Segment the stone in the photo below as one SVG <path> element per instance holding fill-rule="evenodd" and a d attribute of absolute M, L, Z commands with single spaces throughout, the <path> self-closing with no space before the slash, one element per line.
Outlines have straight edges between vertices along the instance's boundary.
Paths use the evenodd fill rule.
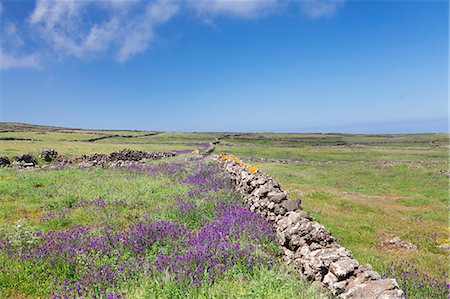
<path fill-rule="evenodd" d="M 262 176 L 258 176 L 257 178 L 253 178 L 250 182 L 250 185 L 254 187 L 262 185 L 266 183 L 267 181 L 267 179 Z"/>
<path fill-rule="evenodd" d="M 335 283 L 338 282 L 338 279 L 333 273 L 329 272 L 324 276 L 323 283 L 325 287 L 327 287 L 331 286 Z"/>
<path fill-rule="evenodd" d="M 277 215 L 281 215 L 282 216 L 286 214 L 287 210 L 283 207 L 279 205 L 276 205 L 274 211 Z"/>
<path fill-rule="evenodd" d="M 45 149 L 41 152 L 40 156 L 44 161 L 49 162 L 53 161 L 58 155 L 58 152 L 54 150 L 46 149 Z"/>
<path fill-rule="evenodd" d="M 9 159 L 7 159 L 9 158 L 5 156 L 1 156 L 0 159 L 0 167 L 9 166 L 11 164 Z"/>
<path fill-rule="evenodd" d="M 15 156 L 15 161 L 20 162 L 28 163 L 32 163 L 36 164 L 36 160 L 34 156 L 31 154 L 21 154 L 23 155 Z"/>
<path fill-rule="evenodd" d="M 332 293 L 335 297 L 336 296 L 344 292 L 345 288 L 347 285 L 347 281 L 344 280 L 344 281 L 337 282 L 335 283 L 331 286 Z"/>
<path fill-rule="evenodd" d="M 375 280 L 364 284 L 360 284 L 355 286 L 340 296 L 340 298 L 345 299 L 360 299 L 369 298 L 392 299 L 401 299 L 405 298 L 403 291 L 399 289 L 399 287 L 395 279 L 381 279 L 379 280 Z"/>
<path fill-rule="evenodd" d="M 290 211 L 294 211 L 299 209 L 300 207 L 300 200 L 296 199 L 288 199 L 290 200 L 286 200 L 281 203 L 282 207 L 284 207 L 288 212 Z"/>
<path fill-rule="evenodd" d="M 369 264 L 364 264 L 366 265 L 359 266 L 355 273 L 358 279 L 362 279 L 364 281 L 374 280 L 378 280 L 381 279 L 381 276 L 376 272 L 372 270 L 372 266 Z"/>
<path fill-rule="evenodd" d="M 288 244 L 288 248 L 295 251 L 298 247 L 305 245 L 306 243 L 301 237 L 297 235 L 293 235 L 290 239 Z"/>
<path fill-rule="evenodd" d="M 284 200 L 287 199 L 287 196 L 285 192 L 281 192 L 277 193 L 273 191 L 272 191 L 267 194 L 267 195 L 270 201 L 275 203 L 279 203 Z"/>
<path fill-rule="evenodd" d="M 245 167 L 231 161 L 224 161 L 221 165 L 230 175 L 237 189 L 253 211 L 264 216 L 275 225 L 276 237 L 283 255 L 283 259 L 306 278 L 312 280 L 317 286 L 326 287 L 335 298 L 371 298 L 398 299 L 403 298 L 403 293 L 395 281 L 382 280 L 379 274 L 372 270 L 370 265 L 359 266 L 358 262 L 353 257 L 350 251 L 339 245 L 324 226 L 312 220 L 308 214 L 301 210 L 301 203 L 299 199 L 289 200 L 286 194 L 274 180 L 271 176 L 260 171 L 251 175 L 243 174 Z M 399 244 L 398 240 L 394 240 L 391 244 Z"/>
<path fill-rule="evenodd" d="M 259 188 L 255 189 L 255 191 L 253 193 L 254 196 L 261 198 L 265 196 L 267 194 L 272 190 L 273 187 L 269 182 L 265 184 L 260 186 Z"/>
<path fill-rule="evenodd" d="M 399 237 L 395 237 L 385 242 L 385 244 L 388 248 L 393 249 L 407 251 L 417 250 L 417 245 L 414 244 L 409 242 L 404 241 L 400 238 Z"/>
<path fill-rule="evenodd" d="M 450 251 L 450 245 L 446 244 L 441 244 L 436 247 L 439 249 Z M 1 166 L 1 162 L 0 164 Z"/>
<path fill-rule="evenodd" d="M 350 276 L 355 270 L 359 265 L 357 261 L 353 259 L 345 257 L 336 262 L 332 263 L 330 267 L 330 271 L 340 280 L 342 280 Z"/>
<path fill-rule="evenodd" d="M 32 167 L 38 164 L 33 154 L 23 154 L 14 157 L 15 162 L 14 164 L 21 167 Z"/>

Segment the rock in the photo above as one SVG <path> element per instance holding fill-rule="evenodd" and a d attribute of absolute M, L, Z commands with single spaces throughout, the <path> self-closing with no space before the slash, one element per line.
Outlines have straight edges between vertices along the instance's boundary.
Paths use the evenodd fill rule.
<path fill-rule="evenodd" d="M 287 196 L 285 192 L 281 192 L 277 193 L 272 191 L 267 194 L 267 195 L 270 201 L 275 203 L 279 203 L 287 198 Z"/>
<path fill-rule="evenodd" d="M 248 175 L 244 166 L 230 160 L 226 160 L 219 163 L 229 174 L 236 187 L 251 210 L 263 216 L 267 220 L 274 224 L 276 231 L 276 237 L 281 250 L 284 254 L 283 259 L 306 278 L 312 280 L 315 285 L 327 288 L 337 298 L 403 298 L 403 293 L 399 288 L 395 281 L 382 280 L 379 274 L 373 271 L 371 267 L 366 265 L 362 266 L 354 259 L 350 251 L 339 245 L 324 226 L 314 221 L 301 208 L 301 200 L 289 200 L 286 194 L 272 177 L 260 171 Z M 399 244 L 398 240 L 394 240 L 391 244 Z"/>
<path fill-rule="evenodd" d="M 381 276 L 376 272 L 372 270 L 372 266 L 370 264 L 366 264 L 359 267 L 358 268 L 355 272 L 356 275 L 358 279 L 362 279 L 364 281 L 374 280 L 378 280 L 381 279 Z"/>
<path fill-rule="evenodd" d="M 53 161 L 58 155 L 58 152 L 54 150 L 46 149 L 45 149 L 41 152 L 40 156 L 44 161 L 49 162 Z"/>
<path fill-rule="evenodd" d="M 333 273 L 329 272 L 324 276 L 323 283 L 325 287 L 327 287 L 331 286 L 335 283 L 338 282 L 338 279 Z"/>
<path fill-rule="evenodd" d="M 400 290 L 398 285 L 395 279 L 381 279 L 379 280 L 375 280 L 364 284 L 360 284 L 355 286 L 340 296 L 340 298 L 345 299 L 362 299 L 369 298 L 392 299 L 401 299 L 405 298 L 404 292 Z"/>
<path fill-rule="evenodd" d="M 294 211 L 300 209 L 300 200 L 296 199 L 288 199 L 290 200 L 286 200 L 281 203 L 282 207 L 284 207 L 288 212 L 290 211 Z"/>
<path fill-rule="evenodd" d="M 38 164 L 33 154 L 23 154 L 22 155 L 16 156 L 14 158 L 14 165 L 21 167 L 32 167 Z"/>
<path fill-rule="evenodd" d="M 9 159 L 7 159 L 9 158 L 5 156 L 1 156 L 0 159 L 0 167 L 9 166 L 11 164 Z"/>
<path fill-rule="evenodd" d="M 332 263 L 330 267 L 330 271 L 339 279 L 339 281 L 344 279 L 351 275 L 358 266 L 359 265 L 357 261 L 353 259 L 346 257 L 344 257 L 336 262 Z"/>
<path fill-rule="evenodd" d="M 279 205 L 276 205 L 274 211 L 276 214 L 282 216 L 286 214 L 286 209 L 283 207 Z"/>
<path fill-rule="evenodd" d="M 211 143 L 209 147 L 205 150 L 205 155 L 208 155 L 212 153 L 215 149 L 215 148 L 214 144 Z"/>
<path fill-rule="evenodd" d="M 441 244 L 436 247 L 439 249 L 450 251 L 450 245 L 446 244 Z"/>
<path fill-rule="evenodd" d="M 385 246 L 391 249 L 401 250 L 406 251 L 410 251 L 415 250 L 417 249 L 417 245 L 404 241 L 398 237 L 395 237 L 385 242 Z"/>
<path fill-rule="evenodd" d="M 335 297 L 336 296 L 344 292 L 345 288 L 347 285 L 347 281 L 344 280 L 344 281 L 337 282 L 335 283 L 331 286 L 332 293 Z"/>
<path fill-rule="evenodd" d="M 269 182 L 268 182 L 263 185 L 262 185 L 254 191 L 254 196 L 261 198 L 263 197 L 271 191 L 272 191 L 274 185 Z"/>

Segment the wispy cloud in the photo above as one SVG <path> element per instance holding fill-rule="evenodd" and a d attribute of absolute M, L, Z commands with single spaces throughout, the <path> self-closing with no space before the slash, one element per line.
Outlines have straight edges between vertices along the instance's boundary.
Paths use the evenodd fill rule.
<path fill-rule="evenodd" d="M 0 69 L 2 70 L 6 70 L 14 68 L 36 68 L 40 66 L 40 58 L 38 54 L 32 54 L 20 56 L 10 53 L 5 53 L 2 48 L 1 50 L 0 48 Z"/>
<path fill-rule="evenodd" d="M 146 8 L 145 13 L 131 22 L 128 22 L 120 34 L 118 35 L 123 37 L 121 42 L 122 46 L 120 46 L 117 55 L 118 61 L 123 62 L 127 60 L 132 55 L 144 52 L 147 48 L 154 35 L 154 31 L 153 30 L 157 25 L 165 23 L 171 19 L 178 11 L 178 7 L 172 3 L 167 1 L 159 1 L 152 4 L 148 4 Z"/>
<path fill-rule="evenodd" d="M 23 51 L 24 40 L 20 31 L 15 24 L 10 22 L 6 22 L 2 27 L 1 33 L 2 35 L 2 40 L 0 50 L 0 69 L 5 70 L 13 68 L 17 68 L 28 67 L 35 68 L 40 65 L 40 58 L 39 54 L 35 53 L 31 54 L 24 54 Z"/>
<path fill-rule="evenodd" d="M 148 47 L 154 36 L 154 28 L 170 20 L 178 12 L 178 6 L 172 2 L 162 0 L 148 3 L 142 3 L 136 8 L 136 1 L 124 2 L 106 2 L 66 1 L 56 1 L 38 0 L 29 21 L 32 27 L 42 39 L 46 41 L 48 46 L 61 56 L 71 56 L 82 59 L 88 59 L 98 54 L 111 53 L 118 62 L 126 62 L 132 55 L 144 52 Z M 98 9 L 107 16 L 95 23 L 90 19 L 89 12 Z"/>
<path fill-rule="evenodd" d="M 20 27 L 10 22 L 2 21 L 2 42 L 0 47 L 1 59 L 1 69 L 8 69 L 16 67 L 36 67 L 43 63 L 44 57 L 51 57 L 60 60 L 68 57 L 84 60 L 90 60 L 96 58 L 105 59 L 112 59 L 122 64 L 133 56 L 144 52 L 150 47 L 155 38 L 155 32 L 156 28 L 168 22 L 182 11 L 186 14 L 194 14 L 201 19 L 203 23 L 215 26 L 215 17 L 224 16 L 243 19 L 249 19 L 258 18 L 290 8 L 300 7 L 302 14 L 311 18 L 328 17 L 336 13 L 343 0 L 305 0 L 297 2 L 290 0 L 158 0 L 149 2 L 138 0 L 119 1 L 41 0 L 37 0 L 33 10 L 24 24 Z M 5 14 L 2 2 L 0 2 L 0 13 Z M 22 34 L 21 29 L 28 34 Z M 45 56 L 38 53 L 46 53 Z"/>
<path fill-rule="evenodd" d="M 250 1 L 246 0 L 203 0 L 197 1 L 187 1 L 188 8 L 194 9 L 195 12 L 202 17 L 213 17 L 219 15 L 225 15 L 240 18 L 255 18 L 275 11 L 280 5 L 282 1 L 276 0 L 254 0 Z"/>
<path fill-rule="evenodd" d="M 304 0 L 299 3 L 302 13 L 308 17 L 313 18 L 328 17 L 334 15 L 338 9 L 343 3 L 343 0 Z"/>

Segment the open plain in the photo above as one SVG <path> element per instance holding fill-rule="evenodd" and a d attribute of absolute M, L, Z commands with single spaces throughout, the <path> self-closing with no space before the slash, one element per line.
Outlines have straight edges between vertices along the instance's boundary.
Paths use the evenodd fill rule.
<path fill-rule="evenodd" d="M 188 133 L 85 130 L 6 123 L 0 125 L 0 156 L 5 156 L 14 164 L 14 156 L 29 153 L 38 158 L 34 167 L 13 166 L 0 168 L 0 269 L 0 293 L 2 297 L 22 298 L 84 296 L 112 298 L 197 297 L 231 297 L 290 298 L 299 294 L 304 298 L 319 298 L 333 295 L 300 277 L 293 268 L 283 263 L 275 241 L 274 229 L 261 218 L 244 207 L 230 182 L 214 161 L 197 157 L 210 143 L 215 143 L 214 154 L 234 155 L 253 167 L 273 176 L 290 199 L 299 199 L 305 212 L 328 229 L 341 245 L 351 251 L 360 264 L 370 263 L 383 277 L 394 278 L 409 298 L 448 298 L 449 233 L 448 219 L 449 147 L 449 134 L 371 135 L 242 133 Z M 139 164 L 103 164 L 88 155 L 116 152 L 125 149 L 149 152 L 172 153 L 156 157 L 150 156 Z M 45 149 L 56 150 L 59 158 L 50 163 L 38 155 Z"/>

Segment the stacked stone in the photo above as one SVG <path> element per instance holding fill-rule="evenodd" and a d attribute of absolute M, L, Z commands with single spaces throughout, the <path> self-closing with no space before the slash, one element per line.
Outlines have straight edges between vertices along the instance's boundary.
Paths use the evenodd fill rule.
<path fill-rule="evenodd" d="M 9 158 L 5 156 L 1 156 L 0 159 L 0 167 L 3 167 L 10 166 L 11 163 L 10 162 Z"/>
<path fill-rule="evenodd" d="M 95 166 L 106 168 L 123 167 L 135 163 L 135 162 L 144 163 L 146 159 L 156 160 L 169 157 L 177 156 L 178 155 L 175 151 L 167 152 L 149 152 L 124 149 L 124 150 L 113 152 L 109 154 L 100 154 L 96 153 L 88 155 L 84 155 L 76 159 L 72 160 L 72 163 L 79 163 L 79 168 L 87 168 Z"/>
<path fill-rule="evenodd" d="M 301 209 L 300 200 L 289 199 L 278 183 L 269 175 L 258 170 L 251 172 L 250 167 L 224 156 L 220 158 L 214 154 L 213 159 L 218 160 L 221 165 L 230 175 L 236 186 L 251 210 L 260 214 L 273 223 L 277 232 L 277 238 L 285 260 L 288 264 L 292 264 L 304 277 L 329 290 L 335 297 L 344 299 L 353 298 L 377 298 L 390 299 L 405 298 L 395 279 L 382 279 L 379 274 L 373 271 L 370 265 L 360 265 L 353 257 L 352 253 L 338 244 L 327 229 L 322 225 L 314 221 Z"/>
<path fill-rule="evenodd" d="M 159 159 L 163 158 L 176 156 L 176 152 L 148 152 L 136 150 L 124 149 L 124 150 L 113 152 L 108 156 L 108 160 L 112 162 L 121 160 L 124 161 L 141 161 L 147 159 Z"/>
<path fill-rule="evenodd" d="M 257 162 L 268 163 L 290 164 L 307 163 L 311 162 L 310 161 L 306 162 L 304 160 L 300 159 L 276 159 L 268 158 L 250 157 L 245 157 L 247 158 L 243 158 L 247 161 Z"/>
<path fill-rule="evenodd" d="M 211 154 L 215 149 L 215 144 L 214 142 L 210 142 L 208 146 L 205 150 L 203 154 L 203 156 L 206 156 Z"/>
<path fill-rule="evenodd" d="M 150 152 L 131 150 L 126 149 L 108 154 L 100 154 L 96 153 L 88 155 L 84 155 L 70 158 L 66 160 L 54 150 L 49 150 L 47 149 L 42 151 L 40 155 L 43 160 L 53 164 L 41 166 L 44 168 L 57 169 L 63 168 L 68 165 L 78 164 L 78 168 L 88 168 L 92 167 L 113 168 L 124 167 L 138 163 L 144 164 L 146 159 L 155 160 L 179 155 L 176 151 L 162 152 Z M 35 157 L 30 154 L 25 154 L 14 157 L 14 160 L 11 164 L 7 157 L 0 157 L 0 166 L 8 166 L 10 165 L 22 168 L 29 167 L 38 167 Z"/>
<path fill-rule="evenodd" d="M 47 162 L 51 162 L 57 158 L 58 156 L 58 152 L 54 150 L 50 149 L 45 149 L 41 152 L 40 156 L 43 160 Z"/>
<path fill-rule="evenodd" d="M 21 168 L 35 167 L 37 164 L 36 158 L 31 154 L 23 154 L 14 157 L 14 161 L 10 164 L 13 166 L 15 166 Z"/>

